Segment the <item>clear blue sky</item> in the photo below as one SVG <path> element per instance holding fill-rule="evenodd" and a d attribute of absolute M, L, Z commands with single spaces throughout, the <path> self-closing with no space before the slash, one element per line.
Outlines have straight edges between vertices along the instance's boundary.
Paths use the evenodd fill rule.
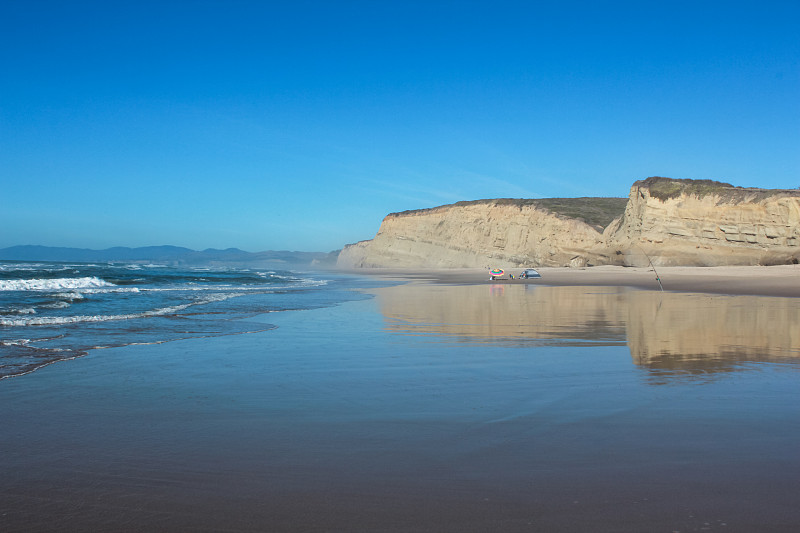
<path fill-rule="evenodd" d="M 25 244 L 95 248 L 172 244 L 196 249 L 237 247 L 251 251 L 274 249 L 329 251 L 374 236 L 385 214 L 466 200 L 500 197 L 626 196 L 633 181 L 655 175 L 727 181 L 740 186 L 800 188 L 800 3 L 795 1 L 578 2 L 306 1 L 72 1 L 0 0 L 0 247 Z"/>

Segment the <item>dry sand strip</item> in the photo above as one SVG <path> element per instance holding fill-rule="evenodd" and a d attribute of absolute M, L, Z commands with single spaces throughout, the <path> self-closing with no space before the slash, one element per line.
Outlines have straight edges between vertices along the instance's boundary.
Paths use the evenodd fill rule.
<path fill-rule="evenodd" d="M 516 278 L 522 269 L 508 269 L 502 277 L 490 282 L 488 269 L 422 269 L 416 270 L 367 268 L 348 271 L 354 274 L 374 275 L 390 279 L 455 284 L 486 284 L 490 283 L 559 285 L 564 286 L 624 286 L 655 290 L 660 290 L 656 275 L 656 270 L 665 291 L 691 292 L 725 294 L 739 294 L 792 297 L 800 297 L 800 265 L 781 265 L 777 266 L 675 267 L 657 267 L 655 272 L 653 268 L 602 266 L 575 269 L 544 267 L 536 269 L 542 274 L 541 278 L 522 280 Z M 509 279 L 509 274 L 513 274 L 516 279 Z"/>

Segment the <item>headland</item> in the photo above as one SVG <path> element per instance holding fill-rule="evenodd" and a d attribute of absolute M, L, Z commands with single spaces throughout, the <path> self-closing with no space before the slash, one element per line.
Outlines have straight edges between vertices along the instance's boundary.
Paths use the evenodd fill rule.
<path fill-rule="evenodd" d="M 478 200 L 386 215 L 374 239 L 346 246 L 339 255 L 337 266 L 344 269 L 379 268 L 427 269 L 432 268 L 588 267 L 606 265 L 635 267 L 654 266 L 708 267 L 715 266 L 762 266 L 800 264 L 800 189 L 783 190 L 742 187 L 715 181 L 652 177 L 634 183 L 627 198 L 575 198 Z"/>

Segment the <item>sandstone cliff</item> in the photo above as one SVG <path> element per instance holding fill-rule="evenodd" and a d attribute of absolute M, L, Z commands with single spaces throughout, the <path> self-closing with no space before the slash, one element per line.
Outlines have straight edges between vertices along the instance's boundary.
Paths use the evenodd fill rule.
<path fill-rule="evenodd" d="M 390 214 L 384 220 L 374 239 L 348 246 L 340 253 L 338 264 L 342 268 L 375 267 L 436 267 L 440 268 L 538 265 L 566 265 L 581 266 L 587 263 L 603 264 L 609 262 L 603 230 L 612 220 L 624 211 L 625 198 L 577 199 L 519 200 L 502 199 L 465 202 L 429 209 Z"/>
<path fill-rule="evenodd" d="M 796 262 L 800 259 L 800 190 L 771 190 L 735 187 L 720 182 L 649 178 L 633 184 L 629 198 L 590 198 L 523 200 L 502 199 L 465 202 L 428 209 L 391 214 L 386 217 L 374 239 L 347 246 L 340 254 L 337 265 L 342 268 L 379 267 L 410 268 L 557 266 L 582 266 L 608 264 L 645 266 L 651 261 L 656 265 L 689 265 L 696 266 L 773 264 Z"/>
<path fill-rule="evenodd" d="M 717 266 L 722 265 L 765 265 L 797 262 L 800 257 L 800 190 L 774 190 L 734 187 L 728 184 L 703 180 L 675 180 L 664 178 L 650 178 L 633 184 L 625 212 L 617 227 L 609 229 L 609 247 L 623 255 L 623 265 L 647 266 L 646 254 L 657 265 Z"/>

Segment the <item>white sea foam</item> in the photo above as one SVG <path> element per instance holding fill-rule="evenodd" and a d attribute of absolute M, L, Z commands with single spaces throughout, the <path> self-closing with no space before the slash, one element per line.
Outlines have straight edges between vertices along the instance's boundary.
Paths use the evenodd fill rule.
<path fill-rule="evenodd" d="M 141 292 L 141 289 L 134 287 L 121 287 L 111 284 L 107 287 L 101 288 L 89 288 L 81 289 L 82 292 L 88 294 L 118 293 L 136 293 Z"/>
<path fill-rule="evenodd" d="M 71 291 L 72 292 L 57 293 L 53 295 L 57 298 L 70 301 L 76 300 L 80 300 L 85 299 L 85 296 L 79 292 Z"/>
<path fill-rule="evenodd" d="M 7 271 L 47 271 L 51 272 L 62 271 L 70 269 L 72 267 L 61 265 L 55 266 L 50 264 L 40 263 L 2 263 L 0 266 L 0 272 Z"/>
<path fill-rule="evenodd" d="M 198 301 L 138 313 L 113 315 L 86 315 L 51 317 L 39 317 L 14 319 L 0 318 L 0 326 L 18 327 L 58 325 L 126 320 L 161 316 L 173 314 L 193 306 L 217 302 L 244 295 L 246 293 L 226 293 L 211 295 Z"/>
<path fill-rule="evenodd" d="M 33 279 L 9 280 L 0 280 L 0 291 L 48 291 L 66 289 L 84 289 L 106 287 L 115 287 L 115 285 L 96 277 L 84 277 L 80 278 Z"/>
<path fill-rule="evenodd" d="M 10 309 L 1 311 L 4 314 L 12 314 L 21 315 L 36 314 L 36 310 L 33 308 L 19 308 L 17 309 Z"/>
<path fill-rule="evenodd" d="M 31 342 L 30 339 L 12 339 L 8 340 L 0 340 L 0 346 L 27 346 Z"/>
<path fill-rule="evenodd" d="M 291 281 L 295 282 L 298 286 L 306 288 L 309 287 L 315 287 L 324 286 L 328 284 L 329 280 L 306 279 L 298 278 L 287 278 Z"/>
<path fill-rule="evenodd" d="M 42 305 L 41 307 L 47 309 L 60 309 L 70 307 L 70 303 L 69 303 L 65 301 L 58 301 L 60 302 L 56 302 Z"/>

